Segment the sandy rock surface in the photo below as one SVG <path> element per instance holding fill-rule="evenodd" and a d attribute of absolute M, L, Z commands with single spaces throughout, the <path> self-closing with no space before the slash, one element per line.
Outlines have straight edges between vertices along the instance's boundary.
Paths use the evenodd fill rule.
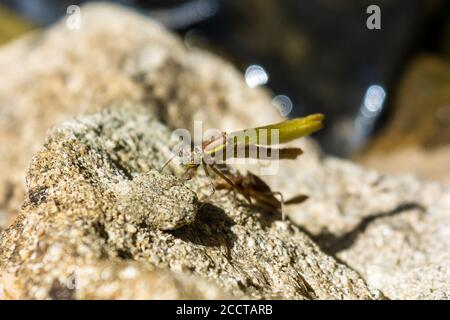
<path fill-rule="evenodd" d="M 293 176 L 287 176 L 283 180 L 281 175 L 272 183 L 286 194 L 298 192 L 310 195 L 310 199 L 302 205 L 289 208 L 291 220 L 303 227 L 324 251 L 355 269 L 364 277 L 369 284 L 382 290 L 389 298 L 406 299 L 448 299 L 450 292 L 449 272 L 450 266 L 450 188 L 437 182 L 424 182 L 412 176 L 388 176 L 361 167 L 349 162 L 331 158 L 324 158 L 313 161 L 307 156 L 299 161 L 303 166 L 297 173 L 295 178 L 299 185 L 283 184 Z"/>
<path fill-rule="evenodd" d="M 306 203 L 289 208 L 290 221 L 280 221 L 280 217 L 256 207 L 243 206 L 241 201 L 221 190 L 209 198 L 209 182 L 202 172 L 189 182 L 177 179 L 182 173 L 175 163 L 162 174 L 158 170 L 170 155 L 172 128 L 192 128 L 193 120 L 203 120 L 205 126 L 231 129 L 275 122 L 281 118 L 266 92 L 246 87 L 241 74 L 228 64 L 206 52 L 185 48 L 180 40 L 149 19 L 119 7 L 108 5 L 90 5 L 82 8 L 83 25 L 80 31 L 68 30 L 62 22 L 39 34 L 31 35 L 0 50 L 3 85 L 0 89 L 0 222 L 0 298 L 289 298 L 304 299 L 449 298 L 450 238 L 450 190 L 439 183 L 421 181 L 413 177 L 386 176 L 344 161 L 324 156 L 310 140 L 299 142 L 306 152 L 298 161 L 281 161 L 278 175 L 264 177 L 274 190 L 282 191 L 287 197 L 303 192 L 311 197 Z"/>
<path fill-rule="evenodd" d="M 246 87 L 242 74 L 238 73 L 233 67 L 207 52 L 186 48 L 183 42 L 152 20 L 121 7 L 104 4 L 94 4 L 83 7 L 81 30 L 69 30 L 63 20 L 48 30 L 22 38 L 0 49 L 0 68 L 2 72 L 2 84 L 0 88 L 0 228 L 4 228 L 12 222 L 24 197 L 25 173 L 31 159 L 43 143 L 48 129 L 54 125 L 73 116 L 96 111 L 109 107 L 138 104 L 146 105 L 154 110 L 156 115 L 172 128 L 191 128 L 195 120 L 204 121 L 205 129 L 210 128 L 230 129 L 243 128 L 250 124 L 265 124 L 281 117 L 266 93 L 260 90 L 252 90 Z"/>
<path fill-rule="evenodd" d="M 1 234 L 2 252 L 0 259 L 1 278 L 0 286 L 3 297 L 28 298 L 60 298 L 54 291 L 68 291 L 64 286 L 73 278 L 75 283 L 71 298 L 99 297 L 136 297 L 133 284 L 122 282 L 120 288 L 112 287 L 110 292 L 94 281 L 91 285 L 101 287 L 97 296 L 86 283 L 86 269 L 93 271 L 90 277 L 99 278 L 102 272 L 114 273 L 115 266 L 128 262 L 125 268 L 135 267 L 134 277 L 142 278 L 144 282 L 151 282 L 153 275 L 145 272 L 150 268 L 169 270 L 176 274 L 195 276 L 210 280 L 215 285 L 225 289 L 236 297 L 313 299 L 378 298 L 382 296 L 380 292 L 369 288 L 358 274 L 322 252 L 312 240 L 291 223 L 279 221 L 279 216 L 244 206 L 230 193 L 217 192 L 199 207 L 197 197 L 206 198 L 208 190 L 208 179 L 199 175 L 187 183 L 152 169 L 162 167 L 164 156 L 169 150 L 170 131 L 151 116 L 146 107 L 117 111 L 107 110 L 64 123 L 52 130 L 43 149 L 33 159 L 27 178 L 27 199 L 19 216 L 11 227 Z M 166 186 L 162 192 L 150 193 L 153 202 L 150 206 L 136 194 L 146 194 L 155 186 Z M 167 204 L 175 202 L 172 220 L 167 221 Z M 143 291 L 142 297 L 146 297 L 157 294 Z M 171 289 L 162 287 L 163 296 Z M 167 286 L 173 286 L 174 279 Z M 83 286 L 75 285 L 81 281 Z"/>

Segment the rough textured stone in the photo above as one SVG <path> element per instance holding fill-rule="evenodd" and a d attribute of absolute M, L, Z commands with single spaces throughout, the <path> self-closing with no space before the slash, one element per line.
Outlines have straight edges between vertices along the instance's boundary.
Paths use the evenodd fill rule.
<path fill-rule="evenodd" d="M 324 251 L 359 271 L 370 285 L 382 290 L 391 299 L 448 299 L 450 284 L 448 271 L 450 267 L 450 188 L 436 182 L 424 182 L 412 176 L 389 176 L 365 169 L 349 162 L 331 158 L 313 158 L 311 154 L 306 154 L 298 163 L 301 169 L 292 174 L 291 164 L 286 165 L 278 176 L 271 181 L 271 185 L 289 195 L 299 192 L 310 195 L 310 199 L 299 207 L 288 207 L 291 219 L 299 225 L 303 226 Z M 292 184 L 288 181 L 297 181 L 299 184 Z"/>
<path fill-rule="evenodd" d="M 154 109 L 159 118 L 173 128 L 191 128 L 194 119 L 204 121 L 205 125 L 218 128 L 243 128 L 250 124 L 265 124 L 281 117 L 266 93 L 260 90 L 252 90 L 246 86 L 242 75 L 231 66 L 207 52 L 185 47 L 180 40 L 156 23 L 132 11 L 106 4 L 93 4 L 82 7 L 82 25 L 80 30 L 68 30 L 63 20 L 49 30 L 28 36 L 0 49 L 0 68 L 2 72 L 2 84 L 0 88 L 0 226 L 5 227 L 12 222 L 24 197 L 24 186 L 25 172 L 33 154 L 38 150 L 44 141 L 48 129 L 57 123 L 76 115 L 100 110 L 106 106 L 141 104 Z M 261 110 L 255 118 L 255 111 Z"/>
<path fill-rule="evenodd" d="M 297 161 L 280 161 L 279 175 L 264 177 L 274 190 L 280 190 L 287 198 L 301 192 L 311 197 L 302 206 L 291 206 L 288 213 L 294 224 L 256 208 L 244 206 L 230 194 L 218 191 L 209 199 L 209 182 L 201 171 L 193 180 L 185 183 L 169 176 L 170 172 L 180 177 L 182 172 L 173 164 L 163 175 L 155 171 L 168 159 L 170 127 L 191 127 L 193 119 L 204 120 L 204 126 L 231 129 L 270 123 L 281 119 L 267 94 L 260 90 L 247 88 L 241 76 L 229 65 L 205 52 L 184 48 L 180 41 L 153 22 L 121 8 L 103 4 L 83 7 L 83 26 L 80 32 L 67 30 L 62 23 L 38 35 L 33 35 L 0 50 L 0 65 L 4 82 L 0 88 L 0 217 L 7 227 L 25 198 L 20 214 L 12 225 L 0 234 L 0 298 L 221 298 L 234 297 L 269 298 L 376 298 L 384 296 L 373 288 L 381 289 L 389 298 L 449 298 L 449 189 L 437 183 L 420 181 L 412 177 L 391 177 L 367 170 L 348 162 L 323 156 L 311 140 L 296 143 L 307 152 Z M 150 198 L 156 199 L 158 191 L 171 202 L 182 193 L 182 199 L 173 209 L 174 216 L 167 220 L 166 202 L 147 204 Z M 54 124 L 80 113 L 87 114 L 60 124 L 46 134 Z M 177 187 L 181 193 L 166 191 L 164 184 Z M 22 183 L 28 166 L 27 187 Z"/>
<path fill-rule="evenodd" d="M 380 151 L 370 151 L 365 155 L 354 158 L 358 163 L 386 174 L 407 174 L 413 172 L 418 178 L 439 181 L 450 186 L 450 171 L 447 169 L 450 162 L 450 145 L 444 145 L 444 146 L 428 149 L 418 146 L 400 147 L 396 150 L 388 152 Z"/>
<path fill-rule="evenodd" d="M 196 194 L 184 186 L 180 180 L 171 175 L 163 175 L 154 169 L 148 172 L 140 175 L 131 181 L 120 184 L 117 189 L 120 194 L 118 202 L 118 210 L 123 213 L 126 219 L 136 224 L 144 223 L 148 226 L 161 230 L 175 230 L 192 223 L 195 219 L 198 211 L 198 202 Z"/>
<path fill-rule="evenodd" d="M 137 219 L 122 208 L 129 206 L 150 216 L 159 214 L 167 208 L 167 203 L 155 202 L 150 206 L 134 197 L 123 198 L 123 183 L 140 185 L 141 190 L 148 190 L 159 179 L 159 188 L 176 181 L 154 171 L 149 171 L 153 178 L 148 179 L 149 169 L 161 167 L 169 150 L 170 131 L 154 119 L 144 106 L 118 111 L 108 110 L 64 123 L 53 130 L 42 150 L 33 159 L 27 178 L 28 197 L 19 216 L 11 227 L 1 234 L 0 277 L 1 297 L 32 298 L 48 298 L 68 295 L 75 298 L 130 297 L 160 297 L 155 293 L 134 294 L 135 284 L 129 285 L 113 276 L 111 285 L 120 287 L 111 293 L 104 288 L 97 295 L 88 284 L 76 285 L 79 281 L 94 281 L 93 286 L 100 285 L 85 274 L 91 272 L 90 277 L 98 278 L 101 271 L 121 275 L 123 269 L 114 273 L 116 263 L 130 262 L 131 267 L 136 265 L 136 277 L 142 277 L 144 283 L 152 281 L 152 276 L 144 272 L 149 268 L 168 269 L 175 273 L 208 279 L 236 297 L 245 296 L 256 298 L 308 298 L 312 299 L 375 298 L 382 297 L 381 293 L 368 287 L 358 274 L 320 251 L 312 240 L 291 223 L 279 221 L 279 217 L 244 206 L 230 193 L 217 192 L 200 207 L 195 221 L 188 221 L 185 227 L 172 231 L 156 230 L 153 219 Z M 184 186 L 177 182 L 184 195 L 188 186 L 201 197 L 207 194 L 208 179 L 200 173 Z M 166 293 L 176 280 L 172 280 L 161 292 Z M 75 283 L 72 289 L 66 285 L 71 281 Z M 193 196 L 188 196 L 188 203 L 192 203 Z"/>

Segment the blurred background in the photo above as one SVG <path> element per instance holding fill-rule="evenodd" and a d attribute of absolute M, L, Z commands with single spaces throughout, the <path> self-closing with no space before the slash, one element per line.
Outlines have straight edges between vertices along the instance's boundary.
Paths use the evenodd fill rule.
<path fill-rule="evenodd" d="M 285 116 L 293 117 L 321 111 L 327 115 L 327 126 L 317 137 L 326 152 L 351 159 L 388 173 L 413 172 L 422 177 L 448 181 L 450 160 L 450 0 L 386 0 L 382 1 L 342 0 L 191 0 L 187 1 L 149 0 L 123 0 L 114 2 L 133 7 L 142 13 L 156 19 L 182 36 L 187 46 L 198 46 L 214 52 L 235 64 L 251 87 L 264 86 L 273 93 L 273 102 Z M 5 43 L 32 29 L 43 28 L 65 15 L 68 6 L 88 2 L 71 0 L 0 0 L 0 43 Z M 365 23 L 371 14 L 366 13 L 367 6 L 376 4 L 381 8 L 381 29 L 369 30 Z"/>

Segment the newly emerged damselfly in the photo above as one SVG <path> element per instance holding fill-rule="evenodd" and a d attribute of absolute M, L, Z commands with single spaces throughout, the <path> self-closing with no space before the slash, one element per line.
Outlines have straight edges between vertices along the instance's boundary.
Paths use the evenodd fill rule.
<path fill-rule="evenodd" d="M 276 145 L 286 143 L 311 134 L 319 130 L 323 127 L 323 122 L 324 116 L 321 114 L 315 114 L 306 117 L 287 120 L 282 122 L 270 125 L 236 131 L 228 133 L 222 131 L 220 134 L 202 142 L 201 146 L 190 150 L 187 157 L 182 158 L 182 165 L 186 170 L 184 175 L 190 178 L 189 173 L 195 172 L 201 165 L 209 178 L 210 176 L 209 168 L 227 183 L 228 183 L 233 191 L 240 191 L 233 178 L 228 176 L 216 166 L 226 163 L 228 159 L 250 158 L 274 160 L 290 159 L 293 160 L 304 152 L 299 148 L 277 148 L 272 146 Z M 176 154 L 164 164 L 163 169 L 176 157 L 180 155 Z"/>

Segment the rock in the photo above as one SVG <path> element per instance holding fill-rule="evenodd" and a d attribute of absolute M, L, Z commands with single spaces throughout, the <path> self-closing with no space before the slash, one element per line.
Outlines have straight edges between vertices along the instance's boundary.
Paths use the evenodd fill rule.
<path fill-rule="evenodd" d="M 450 220 L 449 216 L 450 208 L 450 191 L 447 191 L 446 198 L 433 200 L 438 202 L 447 201 L 446 207 L 429 204 L 426 211 L 419 206 L 404 206 L 390 212 L 386 212 L 369 217 L 349 233 L 342 236 L 341 241 L 344 245 L 336 248 L 338 257 L 360 272 L 369 284 L 377 288 L 383 288 L 383 292 L 388 296 L 394 299 L 441 299 L 448 300 L 450 296 L 449 270 L 450 256 Z M 428 195 L 437 195 L 437 192 L 427 191 Z"/>
<path fill-rule="evenodd" d="M 192 191 L 184 186 L 180 180 L 171 175 L 163 175 L 155 170 L 149 170 L 151 171 L 141 174 L 130 182 L 123 183 L 118 189 L 121 195 L 118 201 L 119 210 L 125 217 L 128 221 L 132 221 L 132 224 L 139 224 L 143 223 L 150 227 L 160 230 L 175 230 L 192 223 L 195 219 L 198 211 L 198 202 L 196 194 Z M 130 228 L 134 228 L 131 224 Z"/>
<path fill-rule="evenodd" d="M 299 207 L 289 207 L 291 220 L 303 227 L 325 252 L 358 271 L 370 285 L 379 289 L 388 297 L 394 299 L 448 299 L 450 295 L 450 284 L 448 274 L 450 263 L 450 187 L 434 182 L 424 182 L 412 176 L 387 176 L 358 166 L 342 160 L 330 158 L 314 159 L 305 154 L 304 158 L 298 161 L 301 168 L 295 175 L 278 175 L 278 189 L 287 194 L 302 193 L 310 195 L 310 199 Z M 299 185 L 289 184 L 291 180 L 298 181 Z M 272 181 L 271 185 L 275 186 L 277 181 Z"/>
<path fill-rule="evenodd" d="M 423 179 L 439 181 L 450 186 L 450 171 L 447 169 L 450 162 L 450 145 L 439 146 L 431 149 L 427 149 L 421 146 L 412 145 L 412 146 L 399 147 L 398 149 L 387 152 L 381 151 L 370 151 L 365 155 L 355 158 L 356 161 L 370 168 L 378 170 L 383 173 L 388 174 L 408 174 L 413 172 L 415 176 Z"/>
<path fill-rule="evenodd" d="M 402 81 L 397 95 L 394 100 L 392 117 L 386 126 L 370 146 L 355 158 L 361 163 L 384 172 L 394 174 L 400 173 L 415 172 L 422 178 L 440 180 L 446 182 L 450 181 L 450 176 L 447 164 L 450 160 L 450 63 L 435 56 L 420 56 L 413 61 Z"/>
<path fill-rule="evenodd" d="M 44 140 L 48 129 L 57 123 L 76 115 L 99 110 L 105 107 L 141 104 L 153 109 L 160 119 L 173 128 L 191 128 L 194 119 L 202 121 L 209 127 L 235 129 L 253 125 L 265 124 L 282 118 L 264 91 L 247 88 L 243 75 L 220 59 L 204 51 L 185 48 L 183 42 L 151 20 L 121 7 L 105 4 L 90 4 L 82 7 L 82 25 L 80 30 L 67 29 L 63 20 L 47 31 L 30 35 L 0 49 L 0 68 L 2 72 L 2 83 L 0 91 L 0 226 L 5 227 L 12 222 L 24 198 L 25 171 L 34 153 L 38 151 Z M 256 118 L 254 110 L 264 110 Z"/>
<path fill-rule="evenodd" d="M 282 191 L 286 198 L 299 193 L 309 194 L 310 199 L 302 205 L 289 207 L 290 221 L 280 221 L 279 217 L 256 207 L 243 206 L 242 201 L 221 190 L 210 196 L 209 181 L 200 169 L 192 181 L 184 182 L 169 175 L 181 176 L 182 170 L 174 163 L 163 174 L 157 171 L 169 157 L 173 142 L 169 139 L 172 128 L 192 128 L 193 120 L 204 120 L 203 126 L 233 129 L 270 123 L 281 119 L 264 90 L 248 88 L 239 73 L 222 61 L 203 51 L 184 48 L 178 40 L 152 21 L 116 6 L 100 4 L 82 7 L 83 25 L 81 32 L 67 30 L 62 22 L 39 35 L 31 36 L 2 49 L 0 57 L 4 85 L 0 87 L 0 133 L 0 215 L 6 228 L 23 199 L 20 213 L 13 224 L 0 233 L 0 298 L 288 298 L 330 299 L 345 298 L 383 298 L 382 290 L 390 298 L 448 298 L 449 189 L 438 183 L 421 181 L 411 177 L 386 176 L 345 161 L 323 156 L 311 139 L 292 144 L 303 147 L 305 154 L 297 161 L 280 161 L 277 175 L 263 177 L 273 189 Z M 167 215 L 166 202 L 149 202 L 165 198 L 173 204 L 173 218 Z M 26 188 L 22 184 L 26 166 L 28 170 Z M 17 73 L 18 65 L 28 71 Z M 45 68 L 39 65 L 45 59 Z"/>
<path fill-rule="evenodd" d="M 395 112 L 383 135 L 375 142 L 375 146 L 383 151 L 391 151 L 396 149 L 395 145 L 402 144 L 406 146 L 411 145 L 419 145 L 426 149 L 438 146 L 446 145 L 450 143 L 450 111 L 448 110 L 450 101 L 450 63 L 437 57 L 431 56 L 420 56 L 412 63 L 403 79 L 395 105 Z"/>
<path fill-rule="evenodd" d="M 293 222 L 305 229 L 325 252 L 358 271 L 369 284 L 383 291 L 391 299 L 448 299 L 450 284 L 448 273 L 450 266 L 450 185 L 424 181 L 412 176 L 390 176 L 366 169 L 346 161 L 324 156 L 309 147 L 307 152 L 295 162 L 281 162 L 278 174 L 265 178 L 273 190 L 279 190 L 288 198 L 297 194 L 307 194 L 311 198 L 300 206 L 285 207 Z M 440 137 L 442 145 L 446 143 L 448 126 L 437 122 L 445 119 L 444 114 L 439 117 L 433 117 L 446 108 L 446 103 L 450 101 L 446 69 L 449 65 L 432 59 L 424 59 L 417 63 L 416 73 L 407 76 L 401 92 L 401 105 L 385 135 L 376 142 L 373 154 L 378 153 L 379 168 L 391 167 L 391 172 L 413 172 L 424 177 L 434 177 L 438 180 L 448 181 L 448 146 L 437 147 L 433 150 L 429 150 L 429 142 Z M 423 150 L 419 153 L 404 152 L 411 148 Z M 402 150 L 395 150 L 393 140 L 396 146 L 403 146 Z M 395 160 L 399 168 L 394 171 L 393 164 Z"/>
<path fill-rule="evenodd" d="M 170 131 L 158 122 L 146 106 L 117 110 L 108 109 L 64 123 L 52 130 L 43 149 L 34 157 L 27 176 L 27 199 L 18 218 L 0 237 L 1 298 L 11 297 L 18 298 L 138 298 L 185 297 L 182 293 L 189 289 L 193 282 L 185 283 L 172 274 L 167 286 L 160 280 L 153 283 L 156 276 L 146 270 L 169 270 L 174 274 L 205 279 L 213 283 L 213 292 L 223 289 L 234 297 L 307 299 L 366 299 L 383 297 L 381 293 L 368 287 L 358 274 L 320 251 L 311 239 L 289 222 L 277 221 L 277 217 L 262 212 L 258 209 L 241 206 L 232 194 L 218 191 L 200 206 L 195 217 L 195 197 L 189 189 L 195 191 L 203 199 L 207 194 L 208 178 L 200 173 L 189 182 L 183 183 L 151 169 L 161 167 L 170 149 Z M 157 193 L 173 202 L 174 196 L 182 199 L 173 212 L 181 217 L 174 226 L 188 225 L 176 230 L 164 231 L 175 227 L 164 219 L 162 229 L 151 216 L 161 214 L 158 200 L 150 205 L 142 199 L 153 196 Z M 183 284 L 178 294 L 168 292 L 177 280 Z M 150 283 L 148 290 L 134 291 L 142 277 L 142 283 Z M 112 289 L 100 283 L 98 279 L 105 272 Z M 192 295 L 204 298 L 209 294 L 198 289 Z M 123 273 L 132 275 L 134 279 L 122 281 L 120 277 Z M 166 188 L 174 185 L 178 188 L 168 192 Z M 151 291 L 162 286 L 161 294 Z M 139 190 L 150 194 L 138 196 Z M 185 211 L 179 209 L 184 202 Z"/>

